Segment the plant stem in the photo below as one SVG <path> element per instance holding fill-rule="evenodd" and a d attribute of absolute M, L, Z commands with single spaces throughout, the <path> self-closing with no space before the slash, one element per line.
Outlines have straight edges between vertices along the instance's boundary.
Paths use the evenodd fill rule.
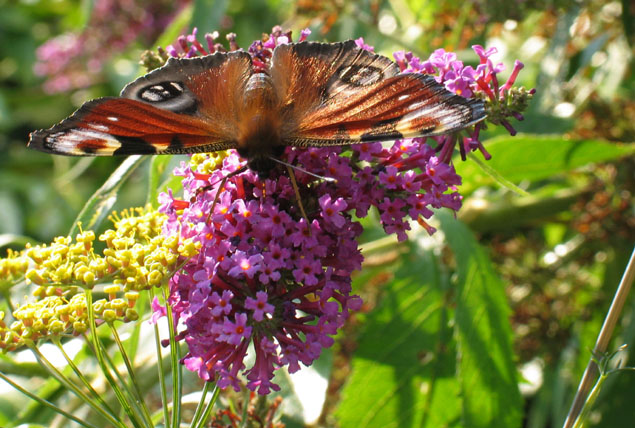
<path fill-rule="evenodd" d="M 635 274 L 635 247 L 616 292 L 598 337 L 590 360 L 585 370 L 574 399 L 564 424 L 563 428 L 572 428 L 582 410 L 584 406 L 591 406 L 590 399 L 587 399 L 587 395 L 598 373 L 598 366 L 593 355 L 601 355 L 605 353 L 614 329 L 632 285 Z"/>
<path fill-rule="evenodd" d="M 216 383 L 211 382 L 205 382 L 201 397 L 196 409 L 191 423 L 190 428 L 200 428 L 206 419 L 201 419 L 202 414 L 205 407 L 205 399 L 209 390 L 212 385 L 214 385 L 214 393 L 217 389 Z M 211 402 L 207 406 L 213 406 L 215 399 L 213 396 Z"/>
<path fill-rule="evenodd" d="M 581 411 L 579 417 L 577 417 L 575 424 L 573 428 L 583 428 L 593 405 L 597 398 L 601 389 L 602 385 L 609 375 L 605 373 L 601 373 L 595 385 L 589 395 L 584 406 Z"/>
<path fill-rule="evenodd" d="M 137 403 L 140 408 L 148 426 L 152 426 L 152 420 L 142 394 L 139 388 L 139 385 L 135 376 L 134 370 L 123 345 L 117 331 L 112 323 L 108 323 L 112 332 L 121 354 L 123 360 L 125 364 L 130 377 L 130 381 L 133 386 L 131 393 L 134 397 Z"/>
<path fill-rule="evenodd" d="M 98 427 L 80 419 L 71 414 L 56 406 L 52 403 L 48 401 L 41 398 L 25 389 L 0 372 L 0 378 L 9 384 L 14 388 L 23 394 L 35 401 L 47 407 L 73 421 L 85 427 L 90 428 L 98 428 Z M 114 426 L 115 424 L 117 427 L 116 420 Z"/>
<path fill-rule="evenodd" d="M 173 388 L 172 399 L 172 427 L 178 427 L 180 423 L 181 397 L 182 387 L 181 365 L 179 363 L 179 348 L 175 338 L 174 319 L 172 309 L 169 303 L 169 285 L 163 286 L 164 299 L 166 303 L 166 310 L 168 323 L 171 358 L 171 367 Z"/>
<path fill-rule="evenodd" d="M 158 325 L 158 322 L 154 322 L 155 344 L 157 356 L 157 363 L 160 386 L 162 405 L 163 417 L 163 421 L 166 428 L 171 428 L 171 421 L 169 416 L 169 412 L 167 395 L 167 391 L 165 379 L 165 375 L 163 369 L 163 360 L 161 348 L 161 342 Z M 152 299 L 154 299 L 154 290 L 150 289 L 151 293 Z"/>
<path fill-rule="evenodd" d="M 114 419 L 115 416 L 115 411 L 111 408 L 97 391 L 93 388 L 91 384 L 75 364 L 74 362 L 68 355 L 57 337 L 52 338 L 53 342 L 58 348 L 63 355 L 66 360 L 68 364 L 82 382 L 90 392 L 91 394 L 103 407 Z"/>
<path fill-rule="evenodd" d="M 91 333 L 90 338 L 94 352 L 100 367 L 103 373 L 121 405 L 123 410 L 130 419 L 130 421 L 136 428 L 140 428 L 144 425 L 138 419 L 125 395 L 113 377 L 108 368 L 103 351 L 103 347 L 97 335 L 97 329 L 94 312 L 92 294 L 91 290 L 85 290 L 86 301 L 89 325 Z"/>
<path fill-rule="evenodd" d="M 218 397 L 220 390 L 216 384 L 213 391 L 212 396 L 206 407 L 200 420 L 199 423 L 198 427 L 203 427 L 206 422 L 209 418 L 211 412 Z"/>
<path fill-rule="evenodd" d="M 31 349 L 40 364 L 48 370 L 62 386 L 72 392 L 94 410 L 115 426 L 122 428 L 126 428 L 122 424 L 118 423 L 114 416 L 112 415 L 82 391 L 69 379 L 52 364 L 47 359 L 34 345 Z"/>

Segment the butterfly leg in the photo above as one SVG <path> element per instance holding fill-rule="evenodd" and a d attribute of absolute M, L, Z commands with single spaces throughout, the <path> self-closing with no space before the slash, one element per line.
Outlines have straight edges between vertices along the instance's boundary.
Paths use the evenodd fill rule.
<path fill-rule="evenodd" d="M 221 181 L 213 201 L 205 223 L 208 224 L 214 212 L 215 207 L 218 202 L 220 195 L 220 194 L 224 187 L 228 179 L 229 177 L 230 179 L 231 174 L 226 176 L 221 180 Z M 206 186 L 204 187 L 208 187 L 210 186 Z"/>
<path fill-rule="evenodd" d="M 296 180 L 295 175 L 291 166 L 290 165 L 286 165 L 290 180 L 295 193 L 296 197 L 302 216 L 306 221 L 308 226 L 310 226 L 310 222 L 307 216 L 302 203 L 301 198 Z M 310 227 L 309 229 L 310 232 Z"/>

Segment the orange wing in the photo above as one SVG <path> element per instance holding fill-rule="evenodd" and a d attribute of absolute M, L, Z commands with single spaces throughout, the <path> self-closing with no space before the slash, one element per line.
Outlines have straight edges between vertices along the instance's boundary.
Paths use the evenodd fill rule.
<path fill-rule="evenodd" d="M 187 153 L 216 151 L 236 147 L 237 118 L 245 86 L 252 72 L 250 55 L 243 52 L 232 52 L 187 59 L 170 59 L 166 65 L 136 80 L 124 88 L 120 98 L 103 98 L 89 101 L 67 119 L 49 129 L 31 132 L 29 146 L 45 152 L 69 155 L 111 155 Z"/>
<path fill-rule="evenodd" d="M 277 46 L 274 51 L 270 73 L 280 104 L 283 121 L 282 137 L 284 144 L 296 146 L 318 146 L 339 145 L 367 141 L 392 140 L 404 137 L 422 137 L 457 131 L 485 118 L 483 103 L 477 100 L 467 100 L 448 91 L 431 77 L 416 73 L 400 74 L 397 65 L 387 58 L 358 48 L 353 40 L 341 43 L 328 44 L 307 42 Z"/>

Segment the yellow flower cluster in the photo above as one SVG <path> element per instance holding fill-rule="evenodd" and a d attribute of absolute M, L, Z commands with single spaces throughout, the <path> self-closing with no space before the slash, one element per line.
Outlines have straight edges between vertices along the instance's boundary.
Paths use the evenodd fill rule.
<path fill-rule="evenodd" d="M 7 327 L 2 320 L 5 314 L 0 313 L 0 349 L 12 350 L 46 336 L 66 334 L 80 334 L 86 331 L 88 323 L 88 314 L 86 308 L 86 296 L 82 289 L 92 289 L 97 285 L 103 285 L 103 291 L 108 297 L 94 302 L 92 306 L 97 322 L 134 321 L 139 317 L 134 308 L 140 291 L 163 285 L 179 269 L 179 264 L 197 254 L 201 244 L 190 239 L 179 242 L 179 236 L 165 236 L 160 233 L 166 217 L 157 211 L 139 208 L 125 211 L 119 215 L 113 214 L 114 229 L 107 230 L 98 238 L 107 245 L 100 256 L 93 247 L 96 235 L 91 231 L 82 231 L 74 240 L 69 237 L 58 237 L 49 245 L 28 247 L 22 252 L 0 260 L 0 267 L 3 279 L 23 276 L 27 283 L 36 284 L 33 295 L 36 299 L 17 308 L 13 313 L 14 321 Z"/>
<path fill-rule="evenodd" d="M 6 289 L 11 287 L 16 282 L 23 278 L 29 266 L 29 259 L 25 256 L 24 252 L 16 252 L 9 249 L 7 257 L 0 260 L 0 290 L 4 291 Z"/>
<path fill-rule="evenodd" d="M 219 152 L 205 153 L 201 153 L 193 154 L 189 160 L 189 164 L 192 170 L 199 173 L 204 174 L 210 174 L 221 167 L 222 167 L 223 158 L 227 157 L 228 151 L 221 151 Z"/>

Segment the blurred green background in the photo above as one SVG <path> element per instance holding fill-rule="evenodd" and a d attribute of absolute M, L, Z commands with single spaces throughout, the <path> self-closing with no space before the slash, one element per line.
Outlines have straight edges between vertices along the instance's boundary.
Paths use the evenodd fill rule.
<path fill-rule="evenodd" d="M 508 356 L 527 380 L 523 386 L 522 425 L 530 428 L 561 426 L 607 308 L 635 241 L 633 142 L 635 138 L 635 87 L 632 71 L 635 7 L 630 1 L 475 1 L 371 0 L 283 1 L 211 0 L 142 2 L 118 0 L 72 1 L 0 0 L 0 244 L 17 250 L 27 242 L 49 242 L 53 236 L 64 235 L 91 194 L 100 187 L 122 159 L 75 159 L 48 155 L 26 149 L 29 131 L 48 127 L 66 117 L 88 99 L 117 94 L 126 83 L 144 72 L 138 64 L 141 51 L 175 43 L 176 37 L 198 26 L 200 34 L 218 29 L 221 43 L 228 32 L 235 32 L 243 49 L 278 23 L 298 37 L 300 29 L 311 28 L 310 40 L 333 41 L 362 37 L 378 52 L 390 56 L 394 50 L 408 49 L 424 59 L 438 47 L 456 52 L 467 64 L 478 62 L 469 46 L 479 44 L 500 50 L 494 61 L 507 64 L 506 78 L 516 58 L 526 64 L 515 84 L 538 90 L 524 121 L 513 124 L 522 134 L 512 138 L 502 129 L 490 129 L 483 142 L 494 158 L 487 165 L 530 194 L 520 197 L 498 183 L 472 160 L 457 162 L 456 169 L 463 178 L 464 207 L 458 217 L 476 237 L 505 288 L 514 354 Z M 368 334 L 378 317 L 390 315 L 383 296 L 401 280 L 420 273 L 402 270 L 417 249 L 396 246 L 378 258 L 369 250 L 367 266 L 355 284 L 367 303 L 364 314 L 355 319 L 333 350 L 329 392 L 319 425 L 363 426 L 354 418 L 351 371 L 364 366 L 357 350 L 377 339 Z M 594 410 L 592 423 L 601 427 L 626 426 L 634 420 L 631 400 L 635 394 L 635 373 L 625 372 L 613 376 Z M 124 184 L 115 208 L 144 205 L 147 192 L 147 173 L 142 167 Z M 632 295 L 610 350 L 634 341 L 635 329 Z M 434 426 L 435 417 L 402 421 L 397 410 L 391 419 L 396 426 Z M 379 236 L 376 225 L 368 223 L 367 241 Z M 435 408 L 429 394 L 417 409 Z M 366 426 L 379 426 L 379 419 L 365 414 Z M 458 418 L 441 419 L 447 426 L 462 426 Z M 451 388 L 444 392 L 454 398 L 458 392 Z M 436 346 L 446 340 L 437 332 Z M 451 276 L 451 268 L 438 274 Z"/>

